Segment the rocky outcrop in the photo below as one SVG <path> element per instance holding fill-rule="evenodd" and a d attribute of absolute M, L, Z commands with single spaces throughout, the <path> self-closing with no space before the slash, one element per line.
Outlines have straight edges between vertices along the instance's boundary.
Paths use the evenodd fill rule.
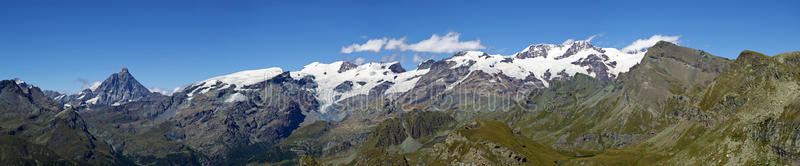
<path fill-rule="evenodd" d="M 455 119 L 450 116 L 446 114 L 441 112 L 421 111 L 417 110 L 404 115 L 403 119 L 408 129 L 407 130 L 412 138 L 417 139 L 426 136 L 434 135 L 438 131 L 444 128 L 447 124 L 455 121 Z"/>
<path fill-rule="evenodd" d="M 407 71 L 399 64 L 401 63 L 396 63 L 389 66 L 390 71 L 394 72 L 395 73 L 402 73 Z"/>
<path fill-rule="evenodd" d="M 431 60 L 427 60 L 423 62 L 418 65 L 417 70 L 424 69 L 428 69 L 437 61 Z"/>
<path fill-rule="evenodd" d="M 351 81 L 346 81 L 338 85 L 334 88 L 334 91 L 342 93 L 346 92 L 351 91 L 353 86 L 353 82 Z"/>
<path fill-rule="evenodd" d="M 348 62 L 343 62 L 340 67 L 338 71 L 337 69 L 337 72 L 340 73 L 347 71 L 351 69 L 354 69 L 358 67 L 358 65 Z"/>
<path fill-rule="evenodd" d="M 405 140 L 407 136 L 406 131 L 401 120 L 395 119 L 390 119 L 385 121 L 378 126 L 375 133 L 374 132 L 370 139 L 376 141 L 373 147 L 385 147 L 393 145 L 397 145 L 401 143 Z"/>
<path fill-rule="evenodd" d="M 436 160 L 447 163 L 454 164 L 477 165 L 550 165 L 566 158 L 553 150 L 538 144 L 513 131 L 505 124 L 501 122 L 487 121 L 476 121 L 464 126 L 463 128 L 455 131 L 448 134 L 445 141 L 434 145 L 426 154 L 437 154 Z"/>

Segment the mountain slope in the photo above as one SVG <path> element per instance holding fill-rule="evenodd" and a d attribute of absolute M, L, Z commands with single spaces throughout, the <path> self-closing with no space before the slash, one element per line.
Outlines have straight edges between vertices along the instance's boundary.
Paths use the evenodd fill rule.
<path fill-rule="evenodd" d="M 662 161 L 669 156 L 669 152 L 636 150 L 644 143 L 652 139 L 663 131 L 686 119 L 700 117 L 704 114 L 688 111 L 677 111 L 666 109 L 674 106 L 675 101 L 688 102 L 709 85 L 716 76 L 727 70 L 731 61 L 711 55 L 701 51 L 678 46 L 667 42 L 661 42 L 647 50 L 641 63 L 621 74 L 616 80 L 610 81 L 580 73 L 572 75 L 570 79 L 560 81 L 552 80 L 547 88 L 531 89 L 531 93 L 516 107 L 513 102 L 506 110 L 496 111 L 487 110 L 469 111 L 458 110 L 450 112 L 462 125 L 482 120 L 504 121 L 509 125 L 515 138 L 510 136 L 504 139 L 476 138 L 462 139 L 461 128 L 448 128 L 443 131 L 447 136 L 445 140 L 431 142 L 415 152 L 407 153 L 373 151 L 358 154 L 366 159 L 357 158 L 356 161 L 380 161 L 379 158 L 396 158 L 405 159 L 412 163 L 423 161 L 434 162 L 448 155 L 456 160 L 473 164 L 487 163 L 526 164 L 538 165 L 559 163 L 564 164 L 592 163 L 601 164 L 649 163 L 656 161 Z M 529 139 L 527 147 L 536 147 L 533 153 L 526 153 L 526 148 L 519 148 L 505 141 Z M 493 130 L 474 130 L 479 135 L 501 136 Z M 375 132 L 399 133 L 386 128 L 377 127 Z M 548 157 L 542 157 L 540 153 L 553 154 Z M 437 69 L 435 63 L 431 68 L 431 73 Z M 452 140 L 462 140 L 459 144 Z M 441 163 L 454 163 L 446 160 Z"/>
<path fill-rule="evenodd" d="M 665 162 L 690 164 L 705 163 L 727 164 L 734 163 L 742 163 L 750 165 L 773 165 L 782 163 L 796 165 L 799 161 L 800 147 L 797 143 L 800 133 L 796 128 L 800 122 L 794 117 L 800 109 L 800 71 L 796 59 L 800 58 L 800 54 L 794 53 L 783 54 L 770 57 L 751 51 L 743 51 L 727 71 L 715 79 L 706 90 L 697 94 L 703 96 L 697 102 L 686 109 L 697 110 L 708 115 L 715 123 L 708 125 L 691 121 L 683 121 L 648 142 L 652 142 L 652 149 L 668 151 L 675 153 L 673 157 Z"/>
<path fill-rule="evenodd" d="M 0 111 L 2 115 L 0 119 L 0 140 L 0 148 L 3 152 L 0 158 L 0 163 L 11 165 L 38 164 L 77 165 L 91 164 L 96 165 L 126 165 L 131 163 L 116 154 L 109 145 L 102 140 L 89 133 L 87 125 L 78 113 L 71 109 L 63 109 L 49 98 L 45 97 L 38 87 L 20 84 L 10 80 L 2 80 L 0 84 Z"/>

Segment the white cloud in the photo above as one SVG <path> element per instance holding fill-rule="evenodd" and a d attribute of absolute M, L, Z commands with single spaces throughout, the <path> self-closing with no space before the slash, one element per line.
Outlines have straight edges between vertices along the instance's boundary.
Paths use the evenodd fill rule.
<path fill-rule="evenodd" d="M 354 64 L 359 65 L 363 64 L 365 62 L 365 58 L 359 57 L 354 60 Z"/>
<path fill-rule="evenodd" d="M 387 40 L 386 38 L 382 38 L 380 39 L 371 39 L 369 40 L 365 43 L 360 45 L 355 43 L 349 46 L 341 48 L 341 53 L 349 54 L 353 52 L 359 52 L 366 51 L 379 52 L 383 46 L 384 45 L 386 44 Z"/>
<path fill-rule="evenodd" d="M 577 40 L 579 41 L 583 41 L 590 42 L 595 38 L 603 35 L 601 34 L 596 34 L 594 35 L 593 35 L 584 40 Z M 576 40 L 574 39 L 568 39 L 561 44 L 564 45 L 570 44 L 576 42 Z"/>
<path fill-rule="evenodd" d="M 390 56 L 385 56 L 381 57 L 381 62 L 398 62 L 402 63 L 403 61 L 403 57 L 401 55 L 397 54 L 393 54 Z"/>
<path fill-rule="evenodd" d="M 428 60 L 433 59 L 433 57 L 424 57 L 418 54 L 414 54 L 413 58 L 412 59 L 413 62 L 417 63 L 421 63 Z"/>
<path fill-rule="evenodd" d="M 171 91 L 165 90 L 163 90 L 157 87 L 154 87 L 147 89 L 151 92 L 162 93 L 160 94 L 167 95 L 171 95 L 176 92 L 178 92 L 184 88 L 183 86 L 180 86 L 175 88 Z"/>
<path fill-rule="evenodd" d="M 92 82 L 87 84 L 84 84 L 81 89 L 89 89 L 93 91 L 97 89 L 101 84 L 103 82 L 97 81 L 96 82 Z"/>
<path fill-rule="evenodd" d="M 387 50 L 412 51 L 415 52 L 444 53 L 451 53 L 466 50 L 476 50 L 485 49 L 486 47 L 480 44 L 480 40 L 460 41 L 460 34 L 455 32 L 450 32 L 442 36 L 434 34 L 429 38 L 416 43 L 408 44 L 406 42 L 406 38 L 395 38 L 389 39 L 385 38 L 375 39 L 370 39 L 365 43 L 360 45 L 358 44 L 353 44 L 346 47 L 342 47 L 341 52 L 347 54 L 355 52 L 367 51 L 378 52 L 382 49 Z"/>
<path fill-rule="evenodd" d="M 385 45 L 384 49 L 389 50 L 399 49 L 406 46 L 405 42 L 406 38 L 404 37 L 405 38 L 395 39 L 394 38 L 389 40 L 388 41 L 386 45 Z"/>
<path fill-rule="evenodd" d="M 404 45 L 399 48 L 399 49 L 404 51 L 409 50 L 417 52 L 447 53 L 452 53 L 457 51 L 468 50 L 472 50 L 485 49 L 486 47 L 480 44 L 480 40 L 466 41 L 459 41 L 460 33 L 450 32 L 443 36 L 439 36 L 435 34 L 431 36 L 431 38 L 424 40 L 414 44 Z"/>
<path fill-rule="evenodd" d="M 174 93 L 178 92 L 182 90 L 187 86 L 181 86 L 174 88 L 172 92 L 173 93 Z"/>
<path fill-rule="evenodd" d="M 162 93 L 160 94 L 166 95 L 170 95 L 171 93 L 170 91 L 159 89 L 161 88 L 154 87 L 152 88 L 147 89 L 151 92 Z"/>
<path fill-rule="evenodd" d="M 631 44 L 623 48 L 621 51 L 626 52 L 637 52 L 642 51 L 654 45 L 658 42 L 661 41 L 665 41 L 677 44 L 680 37 L 681 36 L 669 36 L 659 35 L 656 35 L 652 36 L 648 39 L 639 39 L 634 42 Z"/>
<path fill-rule="evenodd" d="M 601 36 L 601 34 L 597 34 L 593 35 L 586 39 L 585 41 L 590 42 L 595 38 Z"/>
<path fill-rule="evenodd" d="M 76 81 L 80 82 L 82 84 L 81 89 L 81 90 L 85 89 L 89 89 L 93 91 L 98 88 L 101 84 L 103 82 L 98 81 L 94 82 L 90 82 L 87 80 L 83 78 L 77 78 Z"/>

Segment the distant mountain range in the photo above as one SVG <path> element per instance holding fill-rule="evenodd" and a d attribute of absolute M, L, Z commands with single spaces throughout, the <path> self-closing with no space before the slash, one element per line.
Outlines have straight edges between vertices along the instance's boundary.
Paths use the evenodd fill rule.
<path fill-rule="evenodd" d="M 598 48 L 583 40 L 554 44 L 534 44 L 513 55 L 491 55 L 483 52 L 466 51 L 438 61 L 424 61 L 414 70 L 406 70 L 398 62 L 357 64 L 341 61 L 326 64 L 314 62 L 295 72 L 274 68 L 243 71 L 196 82 L 169 96 L 150 91 L 137 81 L 125 67 L 98 85 L 76 94 L 62 94 L 52 91 L 43 91 L 20 80 L 6 80 L 1 83 L 0 104 L 3 114 L 0 124 L 0 149 L 9 149 L 8 153 L 1 153 L 0 163 L 11 165 L 39 164 L 148 165 L 336 164 L 355 165 L 569 165 L 587 164 L 608 165 L 647 165 L 651 164 L 682 165 L 752 165 L 800 163 L 800 120 L 795 116 L 800 110 L 800 51 L 768 57 L 752 51 L 745 51 L 734 61 L 662 41 L 646 50 L 624 51 L 613 48 Z"/>

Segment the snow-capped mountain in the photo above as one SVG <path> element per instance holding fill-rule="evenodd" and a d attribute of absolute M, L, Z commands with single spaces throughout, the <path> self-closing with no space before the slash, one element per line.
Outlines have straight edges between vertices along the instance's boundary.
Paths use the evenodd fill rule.
<path fill-rule="evenodd" d="M 406 71 L 398 62 L 380 63 L 374 62 L 357 65 L 343 60 L 327 64 L 315 62 L 305 66 L 299 71 L 287 72 L 279 68 L 272 68 L 244 71 L 216 77 L 196 83 L 184 89 L 189 101 L 193 96 L 214 91 L 232 91 L 224 93 L 224 100 L 229 103 L 255 100 L 254 95 L 246 95 L 264 89 L 260 84 L 264 84 L 280 75 L 295 80 L 305 80 L 300 83 L 303 89 L 312 94 L 318 105 L 312 113 L 319 114 L 319 119 L 338 120 L 344 118 L 349 111 L 370 102 L 376 98 L 383 98 L 391 100 L 403 106 L 414 105 L 411 109 L 429 104 L 428 100 L 435 96 L 459 94 L 474 91 L 488 91 L 488 94 L 498 96 L 511 96 L 524 94 L 533 89 L 547 87 L 552 80 L 567 80 L 579 72 L 606 81 L 616 78 L 620 73 L 625 72 L 641 60 L 645 52 L 623 52 L 615 48 L 601 48 L 591 45 L 588 40 L 569 40 L 561 44 L 538 44 L 532 45 L 513 55 L 492 55 L 477 51 L 459 52 L 452 57 L 437 61 L 426 61 L 414 70 Z M 505 97 L 513 100 L 516 97 Z"/>
<path fill-rule="evenodd" d="M 92 86 L 76 94 L 70 95 L 63 94 L 58 96 L 53 97 L 53 99 L 63 104 L 75 106 L 88 104 L 89 105 L 118 105 L 127 102 L 136 101 L 146 97 L 149 95 L 158 95 L 152 93 L 135 79 L 129 72 L 127 68 L 123 68 L 119 73 L 115 73 L 111 75 L 104 81 L 96 86 Z"/>
<path fill-rule="evenodd" d="M 191 97 L 197 93 L 205 93 L 210 90 L 217 89 L 226 89 L 229 87 L 235 87 L 235 90 L 245 90 L 244 87 L 265 81 L 283 73 L 283 70 L 279 68 L 266 68 L 268 69 L 251 70 L 243 71 L 221 76 L 216 77 L 199 82 L 192 85 L 185 89 L 193 89 L 186 94 Z"/>
<path fill-rule="evenodd" d="M 316 62 L 305 66 L 302 70 L 292 73 L 293 78 L 302 78 L 308 76 L 313 76 L 314 80 L 318 85 L 315 90 L 317 99 L 321 102 L 320 112 L 327 112 L 329 107 L 333 104 L 355 96 L 362 95 L 373 96 L 377 95 L 382 96 L 396 95 L 399 93 L 403 93 L 411 89 L 419 79 L 423 75 L 429 71 L 426 69 L 407 71 L 397 62 L 385 63 L 377 63 L 373 62 L 360 65 L 356 65 L 348 62 L 340 61 L 328 64 L 325 64 Z"/>
<path fill-rule="evenodd" d="M 470 71 L 480 71 L 491 74 L 502 74 L 517 79 L 523 80 L 531 76 L 539 80 L 546 80 L 542 82 L 546 87 L 550 80 L 559 79 L 565 77 L 573 76 L 577 73 L 587 74 L 602 80 L 610 80 L 615 78 L 619 73 L 628 71 L 628 69 L 637 64 L 642 58 L 645 52 L 625 53 L 615 48 L 599 48 L 590 44 L 588 40 L 581 40 L 575 41 L 569 40 L 561 45 L 549 44 L 538 44 L 529 46 L 522 51 L 514 55 L 509 56 L 495 55 L 490 55 L 482 52 L 470 51 L 458 54 L 446 61 L 457 63 L 450 68 L 455 68 L 465 66 L 469 66 Z"/>

